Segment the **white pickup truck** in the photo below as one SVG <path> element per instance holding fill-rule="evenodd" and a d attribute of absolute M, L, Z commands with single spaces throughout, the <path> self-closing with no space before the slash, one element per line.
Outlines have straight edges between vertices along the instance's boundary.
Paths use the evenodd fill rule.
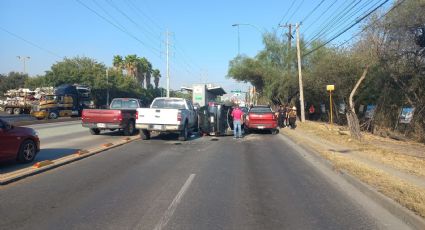
<path fill-rule="evenodd" d="M 179 135 L 179 140 L 184 141 L 188 140 L 189 132 L 196 128 L 197 124 L 197 115 L 191 102 L 185 99 L 179 98 L 174 98 L 158 97 L 160 98 L 155 98 L 149 108 L 138 108 L 136 118 L 136 128 L 140 130 L 141 139 L 146 140 L 150 139 L 150 135 L 151 131 L 178 133 Z"/>

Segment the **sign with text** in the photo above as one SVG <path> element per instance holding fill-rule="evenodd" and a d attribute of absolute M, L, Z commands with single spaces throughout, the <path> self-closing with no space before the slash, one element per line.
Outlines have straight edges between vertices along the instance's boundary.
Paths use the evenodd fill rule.
<path fill-rule="evenodd" d="M 412 119 L 413 119 L 413 115 L 415 108 L 409 107 L 406 107 L 402 108 L 402 109 L 399 121 L 401 123 L 407 124 L 411 123 Z"/>
<path fill-rule="evenodd" d="M 371 119 L 372 118 L 373 118 L 376 108 L 376 105 L 367 105 L 365 114 L 365 118 Z"/>

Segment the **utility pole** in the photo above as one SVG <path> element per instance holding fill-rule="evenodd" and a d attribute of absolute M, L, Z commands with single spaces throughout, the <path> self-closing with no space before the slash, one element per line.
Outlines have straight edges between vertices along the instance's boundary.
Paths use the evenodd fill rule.
<path fill-rule="evenodd" d="M 107 101 L 106 105 L 109 106 L 109 81 L 108 68 L 106 68 L 106 72 L 107 86 Z"/>
<path fill-rule="evenodd" d="M 28 73 L 26 71 L 26 60 L 28 60 L 31 58 L 28 56 L 17 56 L 18 59 L 22 61 L 23 61 L 23 72 L 24 74 Z"/>
<path fill-rule="evenodd" d="M 301 122 L 305 122 L 305 114 L 303 89 L 302 75 L 301 64 L 301 60 L 300 41 L 299 28 L 300 24 L 298 22 L 296 25 L 297 44 L 297 51 L 298 63 L 299 81 L 300 102 L 301 118 Z"/>
<path fill-rule="evenodd" d="M 167 29 L 166 36 L 166 82 L 167 80 L 166 84 L 167 90 L 166 96 L 167 98 L 170 97 L 170 84 L 169 67 L 169 32 Z"/>

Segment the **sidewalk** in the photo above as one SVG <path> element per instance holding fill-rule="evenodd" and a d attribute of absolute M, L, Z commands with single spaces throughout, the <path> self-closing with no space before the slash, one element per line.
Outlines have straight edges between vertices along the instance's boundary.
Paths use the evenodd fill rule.
<path fill-rule="evenodd" d="M 335 170 L 343 170 L 355 177 L 375 188 L 376 190 L 411 210 L 420 216 L 425 217 L 425 145 L 421 143 L 397 141 L 372 135 L 368 133 L 362 133 L 363 137 L 362 141 L 353 140 L 350 136 L 339 130 L 345 128 L 336 125 L 330 126 L 324 123 L 306 121 L 305 123 L 298 122 L 298 127 L 294 130 L 287 128 L 281 129 L 281 133 L 287 136 L 302 146 L 315 150 L 321 156 L 329 161 L 333 166 Z"/>

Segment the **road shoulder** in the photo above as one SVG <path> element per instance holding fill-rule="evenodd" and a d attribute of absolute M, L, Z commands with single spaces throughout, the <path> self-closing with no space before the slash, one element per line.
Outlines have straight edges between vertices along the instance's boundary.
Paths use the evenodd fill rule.
<path fill-rule="evenodd" d="M 286 129 L 281 129 L 282 138 L 287 142 L 292 142 L 292 146 L 297 149 L 304 158 L 309 158 L 312 163 L 316 166 L 316 162 L 321 162 L 329 170 L 333 171 L 333 174 L 341 176 L 349 183 L 371 199 L 387 210 L 393 215 L 401 219 L 410 226 L 416 229 L 425 229 L 425 220 L 417 214 L 421 213 L 424 201 L 422 195 L 425 194 L 422 186 L 415 184 L 411 181 L 404 180 L 390 173 L 396 169 L 387 166 L 390 170 L 385 171 L 381 168 L 377 168 L 372 164 L 366 164 L 352 156 L 353 146 L 346 146 L 332 142 L 332 138 L 326 138 L 316 135 L 307 128 L 310 127 L 301 125 L 295 130 Z M 406 197 L 401 197 L 404 201 L 397 200 L 387 192 L 391 192 L 386 187 L 395 185 L 391 189 L 404 189 L 399 193 L 406 193 L 405 196 L 415 196 L 408 199 Z M 376 184 L 376 177 L 381 177 L 383 180 Z M 387 186 L 382 190 L 382 183 L 387 183 Z M 370 173 L 374 175 L 364 176 Z"/>

